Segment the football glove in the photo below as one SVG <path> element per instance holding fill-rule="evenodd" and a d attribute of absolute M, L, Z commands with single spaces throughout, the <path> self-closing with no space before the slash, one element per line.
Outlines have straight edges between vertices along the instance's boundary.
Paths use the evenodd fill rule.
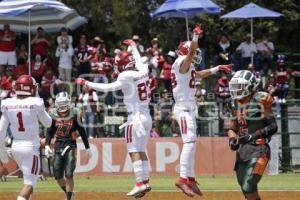
<path fill-rule="evenodd" d="M 53 156 L 53 152 L 48 144 L 47 146 L 46 144 L 45 149 L 45 155 L 48 159 L 49 158 Z"/>

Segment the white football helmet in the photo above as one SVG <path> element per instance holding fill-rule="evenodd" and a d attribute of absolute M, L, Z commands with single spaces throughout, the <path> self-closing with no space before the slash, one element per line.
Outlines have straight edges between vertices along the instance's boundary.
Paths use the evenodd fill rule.
<path fill-rule="evenodd" d="M 55 106 L 58 112 L 63 113 L 68 111 L 71 107 L 71 99 L 70 95 L 66 92 L 61 92 L 57 94 L 55 100 Z"/>
<path fill-rule="evenodd" d="M 231 79 L 229 83 L 229 87 L 231 98 L 234 99 L 240 100 L 241 99 L 252 94 L 252 93 L 256 91 L 259 84 L 256 79 L 254 75 L 250 71 L 246 70 L 239 70 L 241 71 L 237 71 Z"/>

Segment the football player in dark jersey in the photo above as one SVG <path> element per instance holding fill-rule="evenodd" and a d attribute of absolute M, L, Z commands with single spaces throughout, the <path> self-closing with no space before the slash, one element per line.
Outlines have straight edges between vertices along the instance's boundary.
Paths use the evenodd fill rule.
<path fill-rule="evenodd" d="M 260 200 L 257 186 L 262 176 L 270 158 L 270 148 L 268 144 L 273 134 L 277 132 L 277 124 L 272 112 L 272 107 L 273 99 L 269 93 L 257 91 L 258 82 L 255 78 L 254 74 L 247 70 L 242 70 L 236 72 L 230 81 L 229 86 L 230 93 L 233 100 L 232 107 L 233 118 L 229 122 L 229 128 L 228 132 L 229 140 L 229 145 L 232 151 L 236 151 L 236 155 L 235 170 L 238 182 L 241 188 L 241 189 L 247 200 Z"/>
<path fill-rule="evenodd" d="M 76 165 L 76 150 L 77 146 L 76 141 L 76 130 L 81 137 L 85 147 L 87 155 L 89 158 L 93 155 L 89 147 L 89 143 L 86 134 L 85 129 L 78 123 L 80 119 L 79 113 L 77 109 L 71 107 L 71 98 L 67 92 L 62 92 L 57 94 L 55 102 L 55 107 L 50 113 L 53 119 L 51 127 L 49 128 L 46 136 L 46 140 L 45 153 L 46 157 L 51 157 L 53 153 L 50 147 L 51 139 L 55 137 L 55 143 L 54 147 L 55 151 L 54 155 L 53 168 L 54 176 L 57 182 L 62 189 L 66 194 L 67 200 L 71 200 L 73 197 L 73 192 L 74 184 L 73 175 Z"/>

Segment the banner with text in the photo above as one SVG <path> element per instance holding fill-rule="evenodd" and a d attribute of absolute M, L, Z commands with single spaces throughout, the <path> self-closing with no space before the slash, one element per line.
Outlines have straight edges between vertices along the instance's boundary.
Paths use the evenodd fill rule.
<path fill-rule="evenodd" d="M 132 174 L 132 166 L 130 158 L 127 153 L 126 148 L 126 140 L 119 138 L 99 138 L 90 140 L 90 146 L 93 156 L 88 160 L 84 151 L 84 146 L 81 140 L 78 140 L 77 157 L 77 161 L 75 173 L 78 175 L 86 176 L 117 175 Z M 220 137 L 200 137 L 197 141 L 197 148 L 195 162 L 195 170 L 198 175 L 234 174 L 233 168 L 235 159 L 235 153 L 230 150 L 228 146 L 228 139 Z M 152 174 L 169 175 L 174 175 L 179 173 L 179 164 L 180 154 L 182 146 L 182 142 L 181 138 L 153 138 L 149 140 L 147 151 L 151 165 Z M 0 166 L 0 174 L 6 174 L 16 169 L 16 165 L 12 162 L 6 165 Z M 43 170 L 45 174 L 49 174 L 48 161 L 47 159 L 43 159 Z"/>

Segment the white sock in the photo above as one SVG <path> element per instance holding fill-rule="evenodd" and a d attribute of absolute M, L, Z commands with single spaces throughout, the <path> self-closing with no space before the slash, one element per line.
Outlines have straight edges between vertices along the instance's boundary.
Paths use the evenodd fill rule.
<path fill-rule="evenodd" d="M 143 181 L 149 180 L 150 174 L 150 164 L 149 160 L 144 160 L 142 161 L 143 175 Z"/>
<path fill-rule="evenodd" d="M 189 168 L 188 173 L 188 177 L 193 177 L 194 179 L 195 175 L 195 159 L 196 147 L 196 143 L 190 143 L 188 144 L 192 145 L 191 153 L 189 158 L 190 160 Z"/>
<path fill-rule="evenodd" d="M 133 170 L 135 174 L 136 178 L 137 183 L 138 182 L 142 182 L 143 180 L 143 170 L 142 161 L 140 160 L 136 161 L 134 161 L 133 164 Z"/>
<path fill-rule="evenodd" d="M 182 151 L 180 157 L 180 177 L 184 178 L 188 178 L 191 174 L 191 168 L 193 172 L 194 170 L 194 166 L 192 166 L 191 160 L 192 156 L 194 159 L 195 149 L 195 144 L 194 142 L 192 143 L 184 143 L 183 146 Z"/>
<path fill-rule="evenodd" d="M 19 197 L 18 195 L 17 200 L 26 200 L 24 197 L 20 196 Z"/>

